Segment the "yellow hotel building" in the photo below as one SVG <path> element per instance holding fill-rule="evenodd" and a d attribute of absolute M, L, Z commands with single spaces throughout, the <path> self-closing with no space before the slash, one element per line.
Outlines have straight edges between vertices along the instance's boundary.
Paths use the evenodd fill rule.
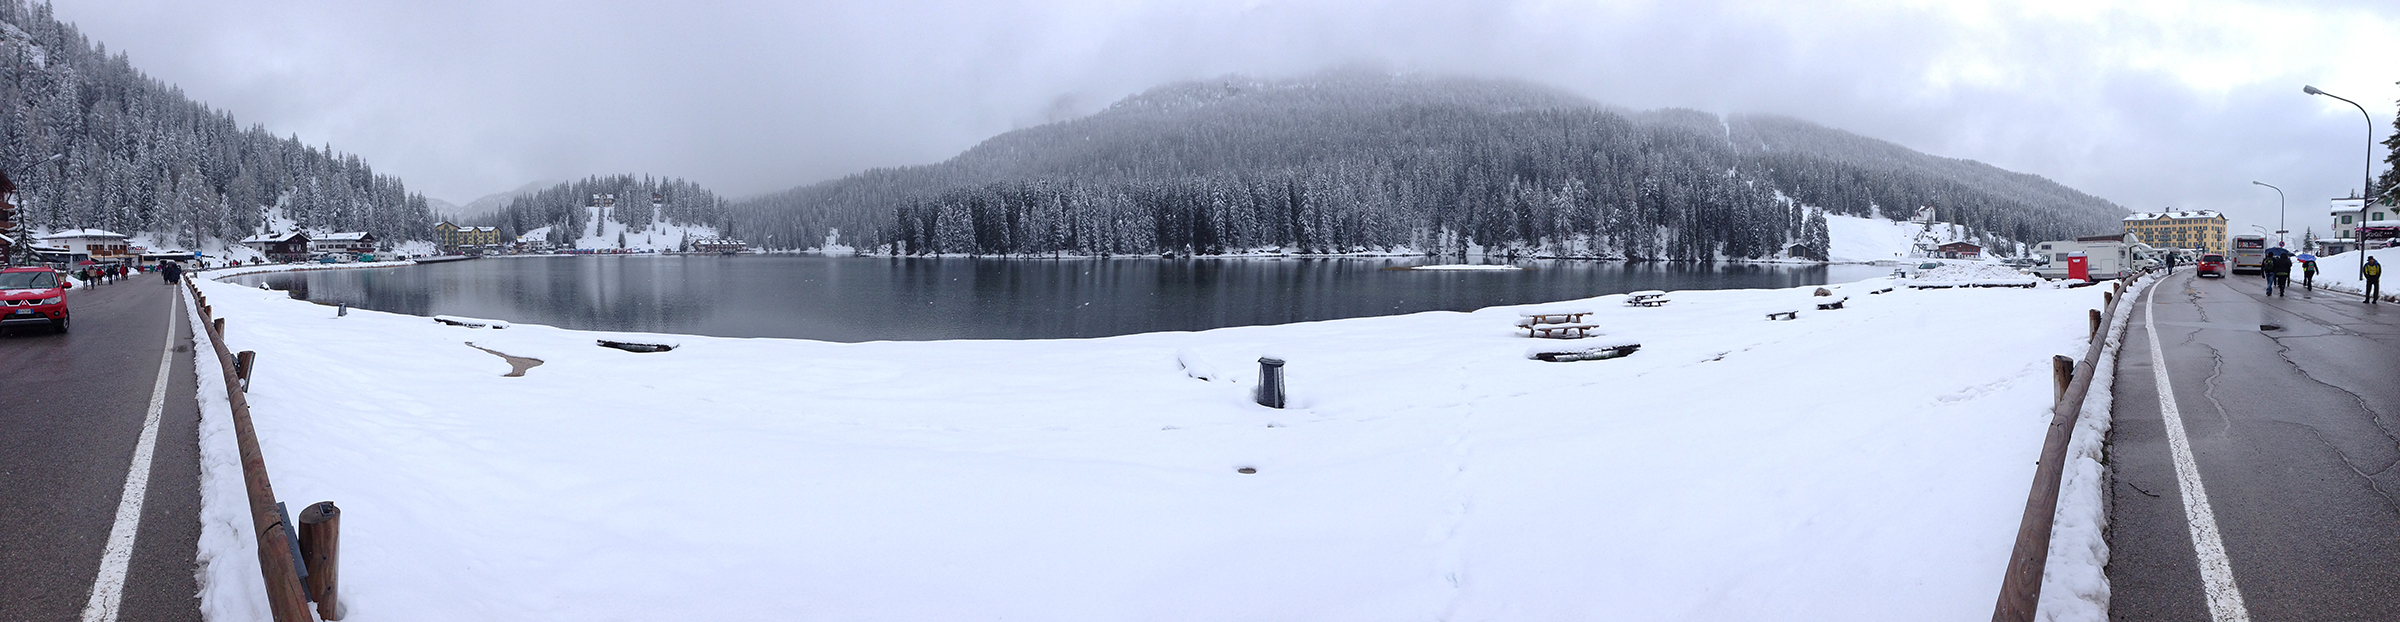
<path fill-rule="evenodd" d="M 2227 219 L 2217 212 L 2207 210 L 2148 213 L 2135 213 L 2123 219 L 2124 231 L 2135 235 L 2142 242 L 2155 248 L 2200 249 L 2210 253 L 2224 253 L 2227 247 Z"/>

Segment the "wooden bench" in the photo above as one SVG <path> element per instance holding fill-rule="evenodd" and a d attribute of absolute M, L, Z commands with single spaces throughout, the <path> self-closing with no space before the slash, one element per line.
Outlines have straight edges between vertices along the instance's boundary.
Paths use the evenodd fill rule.
<path fill-rule="evenodd" d="M 1591 324 L 1538 324 L 1519 327 L 1528 331 L 1528 337 L 1533 337 L 1555 339 L 1578 339 L 1591 336 L 1593 331 L 1598 326 Z"/>
<path fill-rule="evenodd" d="M 1833 297 L 1825 297 L 1813 301 L 1818 310 L 1828 310 L 1843 309 L 1848 296 L 1835 296 Z"/>
<path fill-rule="evenodd" d="M 1796 319 L 1798 310 L 1787 310 L 1783 311 L 1776 311 L 1767 313 L 1766 318 L 1771 321 L 1789 320 Z"/>
<path fill-rule="evenodd" d="M 1658 290 L 1647 290 L 1628 293 L 1625 304 L 1629 306 L 1648 307 L 1654 307 L 1666 305 L 1670 300 L 1664 297 L 1666 292 Z"/>

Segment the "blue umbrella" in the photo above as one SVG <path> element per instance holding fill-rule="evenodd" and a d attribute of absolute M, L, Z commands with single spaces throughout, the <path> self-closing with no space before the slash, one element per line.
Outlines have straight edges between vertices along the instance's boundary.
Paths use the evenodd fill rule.
<path fill-rule="evenodd" d="M 2291 252 L 2279 246 L 2266 249 L 2265 254 L 2268 256 L 2287 256 L 2292 254 Z"/>
<path fill-rule="evenodd" d="M 2302 262 L 2311 262 L 2316 261 L 2319 257 L 2307 252 L 2301 252 L 2295 258 L 2296 260 Z"/>

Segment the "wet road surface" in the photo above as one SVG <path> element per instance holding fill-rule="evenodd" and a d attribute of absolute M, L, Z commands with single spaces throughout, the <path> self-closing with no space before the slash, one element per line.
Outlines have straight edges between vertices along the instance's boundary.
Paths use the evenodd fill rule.
<path fill-rule="evenodd" d="M 124 564 L 116 620 L 199 620 L 195 558 L 199 525 L 197 419 L 189 324 L 172 288 L 153 276 L 69 290 L 72 332 L 52 335 L 45 329 L 12 329 L 0 336 L 0 621 L 82 620 L 103 573 L 103 558 L 114 530 L 132 536 L 129 563 Z M 154 396 L 163 395 L 139 518 L 120 528 L 118 514 Z M 170 356 L 164 392 L 158 391 L 162 356 Z"/>
<path fill-rule="evenodd" d="M 2165 277 L 2137 304 L 2115 374 L 2115 417 L 2108 453 L 2111 476 L 2110 618 L 2120 620 L 2225 620 L 2238 610 L 2254 620 L 2400 620 L 2400 454 L 2400 305 L 2364 305 L 2358 296 L 2296 288 L 2284 297 L 2266 298 L 2260 277 L 2196 278 L 2186 271 Z M 2148 332 L 2153 328 L 2200 486 L 2186 487 L 2176 471 Z M 2218 556 L 2193 535 L 2206 532 L 2185 496 L 2186 488 L 2202 490 L 2223 550 Z M 2213 556 L 2225 568 L 2213 602 L 2203 566 Z"/>

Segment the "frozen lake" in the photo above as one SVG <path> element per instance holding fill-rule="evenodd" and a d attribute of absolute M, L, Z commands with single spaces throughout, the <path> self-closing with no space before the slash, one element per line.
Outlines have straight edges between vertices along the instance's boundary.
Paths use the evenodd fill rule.
<path fill-rule="evenodd" d="M 509 257 L 392 268 L 274 273 L 235 277 L 233 282 L 288 291 L 296 298 L 413 315 L 459 315 L 590 330 L 658 332 L 735 337 L 784 337 L 846 342 L 889 340 L 1073 338 L 1298 322 L 1543 302 L 1643 290 L 1776 288 L 1849 281 L 1887 274 L 1890 269 L 1867 266 L 1726 265 L 1542 260 L 1514 262 L 1524 270 L 1389 270 L 1444 262 L 1426 257 L 1310 259 L 1033 259 L 830 257 L 802 255 L 745 256 L 551 256 Z"/>

